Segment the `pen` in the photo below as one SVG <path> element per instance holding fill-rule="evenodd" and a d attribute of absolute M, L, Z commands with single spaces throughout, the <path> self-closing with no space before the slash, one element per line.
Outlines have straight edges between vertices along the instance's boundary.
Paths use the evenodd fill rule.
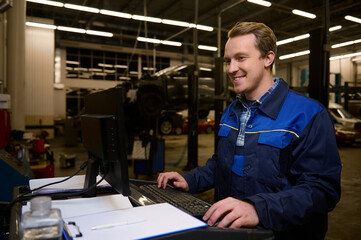
<path fill-rule="evenodd" d="M 132 224 L 138 223 L 146 221 L 146 219 L 138 219 L 134 220 L 130 220 L 118 222 L 109 224 L 99 225 L 92 227 L 91 228 L 92 230 L 96 230 L 100 229 L 109 228 L 117 226 Z"/>

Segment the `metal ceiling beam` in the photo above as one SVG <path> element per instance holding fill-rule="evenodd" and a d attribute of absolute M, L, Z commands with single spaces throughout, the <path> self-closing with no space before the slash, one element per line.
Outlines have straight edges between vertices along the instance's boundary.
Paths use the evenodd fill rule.
<path fill-rule="evenodd" d="M 228 10 L 241 3 L 245 1 L 243 0 L 239 0 L 239 1 L 232 4 L 227 7 L 224 8 L 218 13 L 217 18 L 218 22 L 217 35 L 217 57 L 220 57 L 221 55 L 221 28 L 222 18 L 222 14 Z"/>

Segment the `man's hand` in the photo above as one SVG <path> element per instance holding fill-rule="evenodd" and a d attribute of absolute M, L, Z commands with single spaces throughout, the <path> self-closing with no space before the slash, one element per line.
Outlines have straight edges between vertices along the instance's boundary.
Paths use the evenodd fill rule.
<path fill-rule="evenodd" d="M 159 188 L 163 187 L 165 190 L 167 183 L 179 189 L 187 192 L 189 189 L 188 184 L 186 181 L 179 173 L 175 172 L 167 172 L 165 173 L 160 173 L 157 180 L 158 185 L 158 189 Z"/>
<path fill-rule="evenodd" d="M 220 221 L 216 227 L 223 228 L 227 228 L 225 227 L 234 228 L 239 228 L 243 226 L 246 227 L 254 227 L 259 224 L 259 218 L 256 210 L 254 206 L 247 202 L 243 201 L 230 197 L 219 201 L 212 205 L 210 209 L 206 213 L 203 217 L 203 219 L 209 226 L 213 226 L 219 218 Z"/>

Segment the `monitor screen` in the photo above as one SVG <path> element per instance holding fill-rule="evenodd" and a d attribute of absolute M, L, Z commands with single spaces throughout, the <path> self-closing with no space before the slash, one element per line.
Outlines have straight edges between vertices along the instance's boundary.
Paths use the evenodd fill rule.
<path fill-rule="evenodd" d="M 84 146 L 87 150 L 89 156 L 87 169 L 84 186 L 84 190 L 90 186 L 96 183 L 96 178 L 98 174 L 105 177 L 105 179 L 117 192 L 126 196 L 130 196 L 126 142 L 124 106 L 125 93 L 121 85 L 119 86 L 87 95 L 84 99 L 84 113 L 81 117 L 82 141 Z M 95 196 L 95 188 L 84 195 L 88 197 Z"/>

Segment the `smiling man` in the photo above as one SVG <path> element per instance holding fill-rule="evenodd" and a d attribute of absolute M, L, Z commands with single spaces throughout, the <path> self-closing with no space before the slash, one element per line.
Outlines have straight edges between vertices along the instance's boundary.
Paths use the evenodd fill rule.
<path fill-rule="evenodd" d="M 272 30 L 262 23 L 243 22 L 234 26 L 228 33 L 228 40 L 225 47 L 225 61 L 227 65 L 227 72 L 239 97 L 224 110 L 220 123 L 218 147 L 215 154 L 208 160 L 205 166 L 199 167 L 184 175 L 174 172 L 161 173 L 158 178 L 158 187 L 164 187 L 168 183 L 181 190 L 196 193 L 215 187 L 215 202 L 202 219 L 211 226 L 235 228 L 260 226 L 273 230 L 276 239 L 324 239 L 327 229 L 327 217 L 340 198 L 340 180 L 341 164 L 335 139 L 333 122 L 326 109 L 319 103 L 290 90 L 286 82 L 279 78 L 273 78 L 271 70 L 276 56 L 276 38 Z"/>

